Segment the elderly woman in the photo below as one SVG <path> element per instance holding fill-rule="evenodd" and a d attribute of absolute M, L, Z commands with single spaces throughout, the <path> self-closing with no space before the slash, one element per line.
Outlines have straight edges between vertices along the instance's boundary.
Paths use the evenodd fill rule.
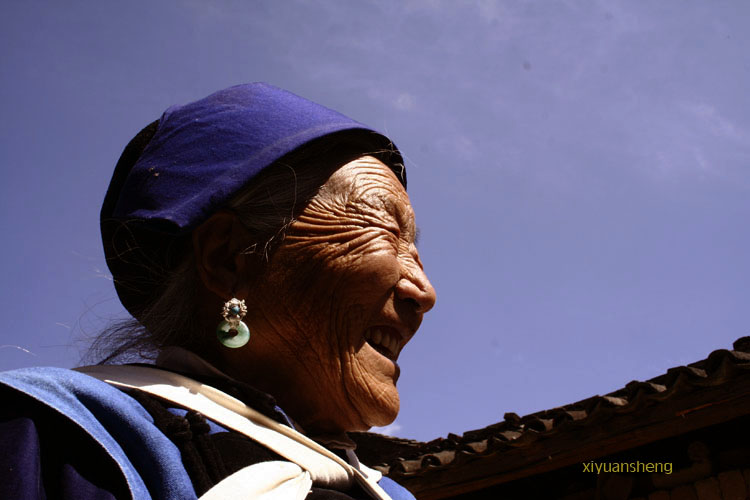
<path fill-rule="evenodd" d="M 172 107 L 131 141 L 117 165 L 100 214 L 104 247 L 118 296 L 136 321 L 112 329 L 98 343 L 111 349 L 107 361 L 154 355 L 155 364 L 98 365 L 71 370 L 40 368 L 4 373 L 0 378 L 4 402 L 0 417 L 3 452 L 0 462 L 0 498 L 206 498 L 413 498 L 405 489 L 358 462 L 347 433 L 392 423 L 399 410 L 397 357 L 435 301 L 434 291 L 423 271 L 415 245 L 416 228 L 400 154 L 387 138 L 336 112 L 264 83 L 235 86 L 188 105 Z"/>

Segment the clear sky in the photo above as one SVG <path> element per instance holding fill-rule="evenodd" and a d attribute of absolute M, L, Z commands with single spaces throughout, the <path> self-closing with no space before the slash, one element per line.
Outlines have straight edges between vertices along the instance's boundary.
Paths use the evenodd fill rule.
<path fill-rule="evenodd" d="M 117 158 L 131 137 L 170 105 L 188 102 L 233 84 L 264 80 L 330 107 L 387 133 L 406 155 L 410 193 L 421 229 L 420 254 L 438 294 L 437 304 L 401 357 L 402 412 L 388 433 L 425 440 L 499 422 L 506 411 L 524 414 L 573 402 L 661 374 L 671 367 L 696 361 L 750 333 L 750 3 L 743 1 L 395 1 L 47 1 L 4 1 L 0 23 L 0 225 L 4 241 L 0 251 L 0 369 L 37 365 L 74 366 L 87 338 L 124 313 L 113 290 L 99 243 L 98 210 Z"/>

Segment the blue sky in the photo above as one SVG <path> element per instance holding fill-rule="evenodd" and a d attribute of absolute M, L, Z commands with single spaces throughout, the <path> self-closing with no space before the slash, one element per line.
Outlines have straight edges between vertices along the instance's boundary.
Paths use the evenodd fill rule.
<path fill-rule="evenodd" d="M 0 97 L 4 116 L 0 120 L 0 221 L 5 243 L 0 251 L 1 290 L 0 368 L 40 365 L 74 366 L 85 343 L 112 319 L 123 315 L 109 278 L 99 242 L 98 210 L 117 158 L 129 139 L 170 105 L 188 102 L 233 84 L 263 80 L 324 104 L 389 134 L 408 158 L 409 190 L 421 230 L 420 253 L 438 294 L 438 303 L 402 356 L 402 413 L 388 432 L 424 440 L 497 423 L 506 411 L 522 414 L 566 404 L 658 375 L 670 367 L 698 360 L 750 333 L 750 197 L 750 29 L 750 4 L 742 1 L 474 1 L 185 1 L 147 2 L 7 2 L 0 23 Z"/>

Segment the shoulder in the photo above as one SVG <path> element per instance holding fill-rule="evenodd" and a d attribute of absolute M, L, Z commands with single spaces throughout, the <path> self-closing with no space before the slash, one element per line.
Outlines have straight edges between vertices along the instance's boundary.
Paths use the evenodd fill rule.
<path fill-rule="evenodd" d="M 182 464 L 179 451 L 153 424 L 152 418 L 137 401 L 121 391 L 89 376 L 72 370 L 49 367 L 16 370 L 0 373 L 0 388 L 4 402 L 3 421 L 12 426 L 25 426 L 36 439 L 50 441 L 40 444 L 40 448 L 58 455 L 64 451 L 55 436 L 49 433 L 50 422 L 55 422 L 80 437 L 83 448 L 97 450 L 100 455 L 115 468 L 133 498 L 149 498 L 150 492 L 157 498 L 195 498 L 195 493 Z M 16 461 L 20 457 L 10 457 Z"/>
<path fill-rule="evenodd" d="M 115 412 L 126 418 L 140 420 L 147 416 L 146 412 L 133 400 L 109 385 L 82 373 L 72 370 L 53 367 L 32 367 L 0 373 L 0 385 L 13 390 L 15 397 L 32 399 L 47 407 L 68 416 L 85 428 L 89 422 L 93 422 L 92 417 L 103 412 Z"/>
<path fill-rule="evenodd" d="M 405 488 L 393 480 L 389 478 L 384 476 L 377 484 L 394 500 L 416 500 L 414 496 Z"/>

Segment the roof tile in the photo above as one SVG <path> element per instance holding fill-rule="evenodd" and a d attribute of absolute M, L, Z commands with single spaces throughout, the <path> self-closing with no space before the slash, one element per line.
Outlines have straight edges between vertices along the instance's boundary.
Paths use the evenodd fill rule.
<path fill-rule="evenodd" d="M 734 350 L 716 350 L 705 359 L 689 365 L 671 368 L 664 374 L 647 381 L 631 381 L 625 387 L 604 396 L 594 396 L 575 403 L 539 412 L 522 417 L 514 413 L 505 413 L 504 420 L 481 429 L 467 431 L 461 436 L 454 434 L 415 446 L 409 453 L 381 467 L 394 477 L 404 477 L 419 474 L 421 470 L 441 468 L 471 460 L 503 450 L 525 446 L 570 425 L 588 425 L 609 418 L 613 415 L 637 411 L 645 405 L 657 404 L 698 388 L 718 385 L 741 374 L 750 373 L 750 337 L 743 337 L 733 343 Z"/>

